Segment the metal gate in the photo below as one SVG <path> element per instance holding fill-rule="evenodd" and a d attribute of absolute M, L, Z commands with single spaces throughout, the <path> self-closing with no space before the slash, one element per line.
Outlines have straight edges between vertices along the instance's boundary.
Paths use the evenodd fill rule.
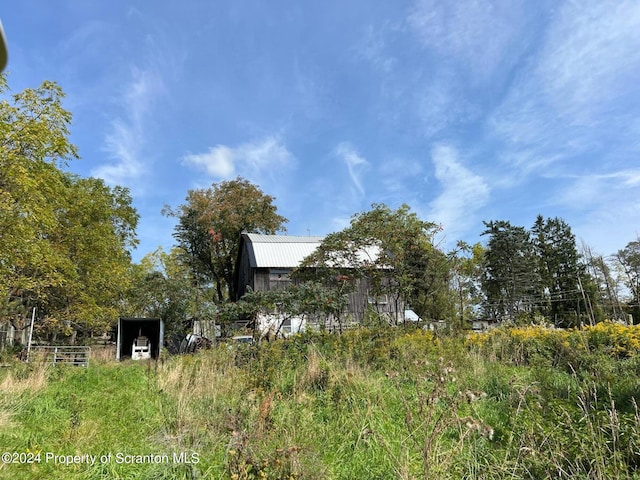
<path fill-rule="evenodd" d="M 91 348 L 87 346 L 33 346 L 29 355 L 27 361 L 31 361 L 36 359 L 42 359 L 42 361 L 49 362 L 55 365 L 62 364 L 88 367 L 91 353 Z"/>

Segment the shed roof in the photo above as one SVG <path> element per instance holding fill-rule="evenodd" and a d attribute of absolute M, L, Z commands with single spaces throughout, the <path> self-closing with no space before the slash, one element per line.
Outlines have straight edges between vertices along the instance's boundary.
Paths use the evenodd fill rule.
<path fill-rule="evenodd" d="M 243 235 L 247 242 L 247 249 L 249 257 L 250 266 L 256 268 L 294 268 L 299 266 L 303 259 L 314 252 L 320 245 L 324 237 L 312 236 L 265 235 L 259 234 L 247 233 Z"/>

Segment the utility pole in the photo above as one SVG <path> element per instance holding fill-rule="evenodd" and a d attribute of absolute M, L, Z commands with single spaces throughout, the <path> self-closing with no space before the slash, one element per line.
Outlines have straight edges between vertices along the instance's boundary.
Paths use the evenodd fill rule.
<path fill-rule="evenodd" d="M 577 274 L 577 277 L 578 283 L 587 312 L 591 327 L 595 324 L 595 320 L 592 307 L 585 294 L 579 274 Z"/>

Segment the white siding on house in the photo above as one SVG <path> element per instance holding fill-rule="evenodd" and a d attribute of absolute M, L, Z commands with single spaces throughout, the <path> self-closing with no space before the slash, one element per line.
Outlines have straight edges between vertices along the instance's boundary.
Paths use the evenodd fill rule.
<path fill-rule="evenodd" d="M 305 331 L 306 321 L 304 317 L 293 316 L 285 318 L 278 314 L 259 314 L 256 320 L 257 329 L 260 333 L 261 337 L 269 333 L 274 334 L 279 330 L 278 335 L 285 337 Z"/>

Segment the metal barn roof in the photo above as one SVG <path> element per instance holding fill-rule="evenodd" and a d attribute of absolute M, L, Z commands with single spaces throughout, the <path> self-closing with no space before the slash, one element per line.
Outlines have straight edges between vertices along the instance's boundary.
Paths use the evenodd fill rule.
<path fill-rule="evenodd" d="M 248 233 L 244 234 L 248 240 L 247 245 L 251 267 L 258 268 L 295 268 L 301 263 L 303 259 L 312 253 L 318 248 L 324 237 L 312 236 L 265 235 Z"/>
<path fill-rule="evenodd" d="M 247 249 L 251 268 L 295 268 L 299 266 L 302 260 L 314 252 L 320 245 L 324 238 L 320 236 L 299 236 L 277 235 L 267 235 L 247 233 L 243 234 L 247 241 Z M 375 262 L 380 253 L 380 249 L 376 246 L 369 246 L 361 249 L 357 255 L 359 261 L 363 263 Z M 345 264 L 341 266 L 348 268 L 353 266 Z"/>

